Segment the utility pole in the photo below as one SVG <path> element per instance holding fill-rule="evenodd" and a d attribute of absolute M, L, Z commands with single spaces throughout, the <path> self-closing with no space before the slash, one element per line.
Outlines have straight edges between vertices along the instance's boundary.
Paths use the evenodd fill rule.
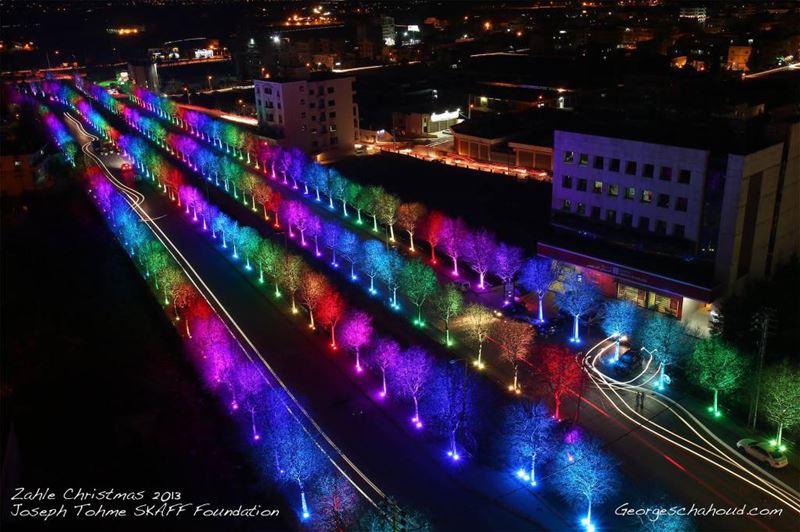
<path fill-rule="evenodd" d="M 758 344 L 758 362 L 755 383 L 755 388 L 750 410 L 752 419 L 751 426 L 754 431 L 756 427 L 758 414 L 758 408 L 760 397 L 761 376 L 763 370 L 767 339 L 770 332 L 770 325 L 774 315 L 774 309 L 767 307 L 763 307 L 754 315 L 753 329 L 760 333 Z"/>

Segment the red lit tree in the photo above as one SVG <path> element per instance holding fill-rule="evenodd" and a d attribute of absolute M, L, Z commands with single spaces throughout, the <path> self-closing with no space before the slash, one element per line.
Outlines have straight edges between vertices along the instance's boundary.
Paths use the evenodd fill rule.
<path fill-rule="evenodd" d="M 554 345 L 549 345 L 544 348 L 541 360 L 538 366 L 539 374 L 549 387 L 553 396 L 555 408 L 554 417 L 559 420 L 560 414 L 560 407 L 563 396 L 571 391 L 576 390 L 580 383 L 582 369 L 579 365 L 573 353 L 566 348 Z"/>
<path fill-rule="evenodd" d="M 319 322 L 324 326 L 330 328 L 331 334 L 331 347 L 337 349 L 335 328 L 338 323 L 344 314 L 346 306 L 343 297 L 336 291 L 332 289 L 327 291 L 320 304 L 318 315 Z"/>
<path fill-rule="evenodd" d="M 430 246 L 432 263 L 436 263 L 435 249 L 441 238 L 443 225 L 445 218 L 443 214 L 437 211 L 430 211 L 427 216 L 426 216 L 421 228 L 421 233 Z"/>

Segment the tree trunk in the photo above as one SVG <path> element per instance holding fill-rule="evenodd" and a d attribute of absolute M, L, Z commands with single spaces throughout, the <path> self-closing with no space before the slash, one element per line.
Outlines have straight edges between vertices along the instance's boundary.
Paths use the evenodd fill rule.
<path fill-rule="evenodd" d="M 395 237 L 393 229 L 393 224 L 389 224 L 390 237 L 390 241 L 393 242 L 395 241 Z"/>
<path fill-rule="evenodd" d="M 383 388 L 382 397 L 386 397 L 387 393 L 387 386 L 385 368 L 381 368 L 382 376 L 382 382 Z"/>
<path fill-rule="evenodd" d="M 309 308 L 310 320 L 310 327 L 311 329 L 315 329 L 315 324 L 313 310 L 310 306 Z"/>
<path fill-rule="evenodd" d="M 538 302 L 538 312 L 539 322 L 542 323 L 544 322 L 543 315 L 543 300 L 544 294 L 540 295 L 537 294 Z"/>
<path fill-rule="evenodd" d="M 411 231 L 407 231 L 409 235 L 410 243 L 410 250 L 411 252 L 415 252 L 414 239 L 414 233 Z"/>
<path fill-rule="evenodd" d="M 451 258 L 453 262 L 453 275 L 457 276 L 459 275 L 458 268 L 457 258 L 455 256 L 451 256 Z"/>
<path fill-rule="evenodd" d="M 373 231 L 376 232 L 378 231 L 377 223 L 377 219 L 375 214 L 372 215 L 373 219 Z"/>
<path fill-rule="evenodd" d="M 535 470 L 536 452 L 534 452 L 531 456 L 530 477 L 530 481 L 531 485 L 535 485 L 537 484 L 535 478 Z"/>

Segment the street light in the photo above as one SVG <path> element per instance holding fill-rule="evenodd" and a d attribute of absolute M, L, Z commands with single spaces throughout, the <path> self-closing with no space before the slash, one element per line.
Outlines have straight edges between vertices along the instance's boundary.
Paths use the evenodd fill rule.
<path fill-rule="evenodd" d="M 207 77 L 209 89 L 209 91 L 213 90 L 212 87 L 212 81 L 213 77 L 212 75 L 208 75 Z"/>

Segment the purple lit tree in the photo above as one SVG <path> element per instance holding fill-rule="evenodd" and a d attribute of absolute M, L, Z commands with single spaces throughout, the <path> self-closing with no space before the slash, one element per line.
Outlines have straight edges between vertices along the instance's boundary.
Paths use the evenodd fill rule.
<path fill-rule="evenodd" d="M 468 231 L 462 219 L 453 219 L 445 218 L 442 222 L 440 233 L 440 239 L 446 254 L 450 257 L 453 263 L 452 275 L 459 276 L 458 265 L 458 259 L 462 253 L 464 242 L 468 235 Z"/>
<path fill-rule="evenodd" d="M 485 230 L 479 230 L 464 241 L 464 253 L 472 268 L 479 276 L 479 289 L 485 289 L 485 276 L 489 269 L 496 259 L 497 249 L 497 244 L 493 235 L 489 232 Z"/>
<path fill-rule="evenodd" d="M 567 451 L 562 458 L 559 474 L 553 477 L 555 487 L 566 499 L 578 502 L 585 501 L 587 505 L 586 517 L 581 520 L 586 529 L 591 531 L 595 529 L 592 520 L 592 504 L 603 502 L 616 492 L 619 483 L 618 476 L 613 459 L 603 451 L 599 444 L 593 441 L 582 438 L 567 447 Z"/>
<path fill-rule="evenodd" d="M 363 369 L 360 362 L 360 352 L 363 347 L 369 343 L 373 332 L 372 321 L 371 317 L 363 311 L 356 310 L 347 315 L 340 328 L 340 340 L 343 347 L 354 350 L 356 357 L 356 371 L 360 373 Z"/>
<path fill-rule="evenodd" d="M 580 343 L 579 326 L 580 317 L 590 311 L 596 304 L 599 296 L 597 290 L 588 278 L 574 270 L 570 270 L 565 273 L 562 282 L 564 290 L 556 295 L 556 303 L 561 310 L 570 314 L 573 318 L 573 335 L 570 341 Z"/>
<path fill-rule="evenodd" d="M 387 372 L 393 372 L 398 365 L 400 354 L 400 348 L 396 341 L 386 338 L 380 338 L 375 343 L 374 349 L 372 351 L 372 362 L 381 370 L 382 382 L 382 390 L 380 394 L 382 398 L 386 397 L 388 393 L 387 384 Z"/>
<path fill-rule="evenodd" d="M 521 269 L 524 262 L 522 248 L 501 243 L 497 246 L 493 272 L 503 281 L 506 286 L 511 284 L 517 274 Z"/>
<path fill-rule="evenodd" d="M 411 420 L 417 428 L 422 428 L 423 425 L 419 410 L 419 400 L 424 395 L 425 389 L 424 387 L 430 377 L 432 366 L 432 362 L 430 357 L 422 348 L 416 347 L 411 347 L 400 355 L 395 373 L 402 395 L 411 398 L 414 404 L 414 415 Z"/>
<path fill-rule="evenodd" d="M 513 404 L 507 408 L 504 425 L 504 431 L 506 438 L 511 466 L 515 469 L 517 477 L 529 482 L 533 486 L 537 486 L 536 467 L 537 463 L 545 462 L 552 457 L 558 446 L 558 441 L 556 431 L 556 422 L 545 405 L 526 401 L 521 401 Z"/>
<path fill-rule="evenodd" d="M 313 215 L 309 217 L 308 226 L 306 230 L 309 236 L 314 239 L 315 256 L 320 258 L 321 254 L 319 243 L 319 239 L 322 234 L 322 224 L 319 218 Z"/>
<path fill-rule="evenodd" d="M 538 319 L 539 323 L 544 323 L 543 304 L 543 300 L 550 287 L 558 276 L 558 271 L 553 262 L 548 259 L 536 257 L 527 261 L 523 267 L 522 273 L 520 277 L 520 282 L 524 288 L 535 293 L 538 300 Z"/>

